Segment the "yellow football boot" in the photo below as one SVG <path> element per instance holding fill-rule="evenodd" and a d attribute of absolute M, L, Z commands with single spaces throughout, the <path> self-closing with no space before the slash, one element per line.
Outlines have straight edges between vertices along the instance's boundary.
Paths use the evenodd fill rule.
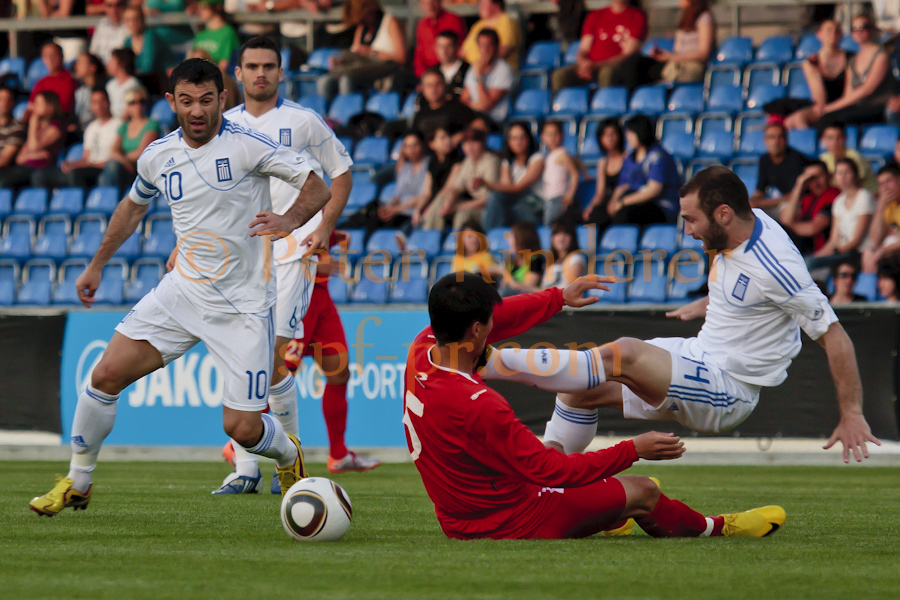
<path fill-rule="evenodd" d="M 786 513 L 782 507 L 772 505 L 753 509 L 744 512 L 721 515 L 725 520 L 722 530 L 723 536 L 742 537 L 764 537 L 774 533 L 786 522 Z"/>
<path fill-rule="evenodd" d="M 297 447 L 298 457 L 292 465 L 284 468 L 276 467 L 276 474 L 281 486 L 282 498 L 292 486 L 298 481 L 309 476 L 305 466 L 301 445 L 297 437 L 287 432 L 288 439 Z"/>
<path fill-rule="evenodd" d="M 90 502 L 92 484 L 85 494 L 72 488 L 73 478 L 57 476 L 54 487 L 47 493 L 33 499 L 29 505 L 30 509 L 41 515 L 52 517 L 67 507 L 71 507 L 75 510 L 85 510 Z"/>
<path fill-rule="evenodd" d="M 613 529 L 601 531 L 600 535 L 604 537 L 618 537 L 631 535 L 635 524 L 634 518 L 628 518 L 622 526 Z"/>

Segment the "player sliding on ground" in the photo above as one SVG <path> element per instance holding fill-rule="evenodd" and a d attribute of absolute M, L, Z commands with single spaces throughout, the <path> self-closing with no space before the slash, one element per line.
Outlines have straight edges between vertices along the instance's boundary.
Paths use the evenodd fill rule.
<path fill-rule="evenodd" d="M 762 211 L 751 209 L 745 185 L 730 169 L 714 165 L 701 171 L 681 189 L 681 212 L 687 234 L 701 240 L 708 251 L 716 251 L 709 277 L 709 296 L 667 314 L 685 320 L 707 317 L 697 338 L 656 338 L 646 342 L 626 337 L 594 350 L 579 352 L 501 349 L 487 365 L 485 378 L 508 378 L 560 393 L 543 439 L 569 452 L 583 452 L 596 433 L 598 407 L 618 408 L 628 419 L 675 420 L 694 431 L 716 433 L 735 428 L 749 416 L 757 404 L 761 388 L 778 386 L 787 378 L 787 369 L 801 348 L 800 328 L 824 347 L 837 391 L 841 419 L 824 449 L 842 441 L 844 462 L 848 462 L 851 450 L 857 461 L 868 456 L 866 441 L 879 444 L 862 414 L 862 389 L 853 346 L 824 295 L 813 282 L 799 252 L 781 226 Z M 530 368 L 536 352 L 550 353 L 555 370 Z"/>
<path fill-rule="evenodd" d="M 119 393 L 133 382 L 180 357 L 202 339 L 215 359 L 224 388 L 223 421 L 225 432 L 248 452 L 274 459 L 283 491 L 306 475 L 299 440 L 270 415 L 261 413 L 267 406 L 275 339 L 275 290 L 269 236 L 295 230 L 316 214 L 330 198 L 328 188 L 300 155 L 262 135 L 225 120 L 221 113 L 226 99 L 221 72 L 211 61 L 190 58 L 174 68 L 166 96 L 181 128 L 148 146 L 139 159 L 136 180 L 128 196 L 119 203 L 95 257 L 76 282 L 79 299 L 90 308 L 105 264 L 136 229 L 151 202 L 163 193 L 170 206 L 179 249 L 176 267 L 125 316 L 92 374 L 90 384 L 80 394 L 72 426 L 72 457 L 68 476 L 59 480 L 50 492 L 33 500 L 29 507 L 40 514 L 54 516 L 66 507 L 86 508 L 91 498 L 91 478 L 102 443 L 113 427 Z M 284 216 L 273 213 L 269 190 L 269 176 L 284 180 L 301 192 Z"/>
<path fill-rule="evenodd" d="M 775 532 L 785 521 L 784 509 L 774 506 L 709 518 L 661 493 L 656 483 L 647 477 L 615 476 L 642 458 L 652 460 L 677 459 L 685 450 L 677 436 L 652 431 L 602 451 L 568 455 L 545 446 L 518 420 L 504 398 L 485 384 L 476 370 L 485 359 L 486 345 L 521 333 L 553 316 L 565 306 L 582 307 L 598 300 L 582 296 L 589 289 L 609 289 L 601 283 L 609 280 L 595 276 L 580 278 L 566 288 L 502 299 L 494 287 L 477 275 L 452 273 L 439 280 L 431 290 L 428 305 L 431 325 L 417 336 L 409 352 L 406 369 L 404 422 L 411 454 L 446 536 L 457 538 L 576 538 L 604 531 L 615 536 L 630 533 L 633 519 L 653 537 L 762 536 Z"/>

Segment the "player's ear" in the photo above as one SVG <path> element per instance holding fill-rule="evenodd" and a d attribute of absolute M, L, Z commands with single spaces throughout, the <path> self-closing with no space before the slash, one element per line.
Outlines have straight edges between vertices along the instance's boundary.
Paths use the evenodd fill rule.
<path fill-rule="evenodd" d="M 234 77 L 237 82 L 241 82 L 241 76 L 242 70 L 240 66 L 236 65 L 234 69 Z"/>
<path fill-rule="evenodd" d="M 224 112 L 227 99 L 228 93 L 227 89 L 223 89 L 219 96 L 219 101 L 220 107 L 219 105 L 220 112 Z"/>
<path fill-rule="evenodd" d="M 284 71 L 283 67 L 279 67 L 279 82 L 282 82 L 284 79 Z"/>
<path fill-rule="evenodd" d="M 169 104 L 172 111 L 175 112 L 175 99 L 173 94 L 169 92 L 165 92 L 165 97 Z"/>

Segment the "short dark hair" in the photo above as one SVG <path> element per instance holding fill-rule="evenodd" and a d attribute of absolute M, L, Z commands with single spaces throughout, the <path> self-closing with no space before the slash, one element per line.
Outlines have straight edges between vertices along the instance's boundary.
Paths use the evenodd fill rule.
<path fill-rule="evenodd" d="M 499 48 L 500 42 L 499 36 L 495 30 L 490 28 L 485 28 L 478 32 L 477 37 L 487 37 L 491 39 L 495 46 Z"/>
<path fill-rule="evenodd" d="M 504 142 L 504 156 L 512 165 L 516 157 L 516 156 L 509 147 L 508 136 L 513 127 L 520 127 L 525 134 L 527 141 L 526 155 L 529 157 L 536 152 L 537 146 L 534 137 L 528 124 L 520 121 L 515 121 L 509 125 Z"/>
<path fill-rule="evenodd" d="M 493 4 L 497 5 L 501 10 L 505 11 L 505 0 L 491 0 Z"/>
<path fill-rule="evenodd" d="M 636 135 L 641 146 L 648 149 L 658 143 L 655 134 L 655 126 L 653 121 L 649 116 L 639 114 L 632 117 L 625 122 L 625 129 L 632 132 Z"/>
<path fill-rule="evenodd" d="M 773 122 L 766 124 L 764 132 L 771 128 L 776 128 L 780 130 L 782 134 L 787 135 L 787 130 L 785 126 L 782 122 Z"/>
<path fill-rule="evenodd" d="M 58 43 L 51 41 L 49 41 L 44 43 L 41 47 L 41 52 L 45 48 L 49 46 L 55 48 L 60 55 L 64 55 L 62 48 Z"/>
<path fill-rule="evenodd" d="M 409 136 L 415 137 L 421 144 L 425 145 L 425 139 L 424 135 L 421 131 L 417 130 L 408 130 L 403 134 L 403 139 Z"/>
<path fill-rule="evenodd" d="M 726 205 L 730 207 L 739 218 L 746 218 L 750 216 L 751 210 L 747 188 L 741 180 L 732 170 L 720 165 L 705 168 L 695 175 L 680 189 L 679 194 L 682 198 L 694 192 L 698 193 L 699 203 L 701 208 L 708 218 L 712 218 L 713 211 L 719 206 Z"/>
<path fill-rule="evenodd" d="M 424 134 L 424 138 L 428 144 L 429 143 L 432 142 L 435 138 L 438 132 L 442 130 L 449 135 L 449 132 L 447 128 L 444 124 L 438 123 L 440 124 L 429 124 L 425 129 Z"/>
<path fill-rule="evenodd" d="M 278 68 L 281 68 L 282 58 L 280 49 L 274 41 L 268 37 L 262 35 L 258 35 L 249 39 L 239 49 L 237 57 L 237 65 L 242 67 L 242 59 L 246 50 L 255 49 L 264 49 L 273 51 L 276 56 L 276 63 Z"/>
<path fill-rule="evenodd" d="M 855 270 L 854 277 L 855 279 L 858 275 L 860 270 L 860 262 L 857 254 L 856 257 L 852 256 L 842 259 L 832 265 L 831 272 L 832 277 L 836 278 L 839 270 L 842 266 L 850 266 Z"/>
<path fill-rule="evenodd" d="M 85 52 L 91 65 L 95 68 L 98 79 L 104 78 L 106 74 L 105 66 L 101 58 L 91 53 Z"/>
<path fill-rule="evenodd" d="M 91 96 L 95 93 L 102 93 L 106 98 L 108 102 L 109 100 L 109 96 L 107 91 L 105 87 L 98 85 L 91 89 Z"/>
<path fill-rule="evenodd" d="M 824 171 L 825 175 L 829 175 L 829 170 L 826 163 L 820 159 L 811 159 L 806 163 L 804 168 L 812 166 L 819 167 Z"/>
<path fill-rule="evenodd" d="M 877 176 L 881 176 L 883 174 L 889 174 L 895 177 L 900 177 L 900 167 L 893 163 L 889 163 L 884 166 L 878 171 Z"/>
<path fill-rule="evenodd" d="M 455 32 L 451 30 L 443 30 L 438 33 L 436 37 L 441 38 L 446 38 L 454 42 L 455 46 L 459 46 L 460 40 L 459 35 Z"/>
<path fill-rule="evenodd" d="M 487 135 L 483 130 L 476 128 L 470 127 L 465 130 L 464 135 L 463 141 L 473 141 L 481 143 L 486 145 Z"/>
<path fill-rule="evenodd" d="M 224 83 L 222 74 L 219 68 L 214 64 L 206 59 L 196 58 L 190 58 L 183 61 L 174 68 L 169 80 L 169 93 L 174 94 L 177 83 L 185 82 L 197 85 L 211 81 L 215 83 L 217 91 L 220 94 L 224 89 Z"/>
<path fill-rule="evenodd" d="M 846 127 L 844 123 L 840 121 L 834 121 L 829 123 L 824 127 L 822 129 L 823 135 L 826 130 L 831 129 L 835 129 L 839 131 L 842 135 L 846 136 Z"/>
<path fill-rule="evenodd" d="M 544 124 L 541 130 L 542 134 L 547 127 L 555 127 L 559 131 L 560 135 L 564 135 L 564 131 L 561 121 L 549 120 L 544 122 Z"/>
<path fill-rule="evenodd" d="M 111 56 L 115 58 L 126 72 L 130 75 L 134 75 L 136 70 L 136 56 L 133 50 L 129 48 L 118 48 L 112 51 Z"/>
<path fill-rule="evenodd" d="M 603 148 L 601 139 L 607 128 L 613 128 L 618 136 L 618 142 L 616 147 L 619 152 L 624 152 L 625 146 L 624 136 L 622 128 L 617 119 L 613 118 L 608 118 L 600 123 L 596 131 L 596 138 L 602 153 L 605 152 Z"/>
<path fill-rule="evenodd" d="M 439 76 L 442 82 L 446 85 L 446 79 L 443 73 L 439 67 L 428 68 L 422 75 L 421 78 L 422 81 L 427 75 L 432 75 Z"/>
<path fill-rule="evenodd" d="M 428 307 L 432 331 L 438 343 L 442 345 L 461 341 L 470 327 L 476 322 L 487 324 L 491 317 L 495 306 L 502 303 L 502 299 L 494 286 L 486 281 L 479 275 L 472 273 L 450 273 L 437 281 L 429 294 Z"/>

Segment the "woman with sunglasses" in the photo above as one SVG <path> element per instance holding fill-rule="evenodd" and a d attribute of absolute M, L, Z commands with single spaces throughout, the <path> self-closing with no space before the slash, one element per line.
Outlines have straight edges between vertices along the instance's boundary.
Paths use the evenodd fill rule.
<path fill-rule="evenodd" d="M 124 121 L 120 127 L 109 161 L 104 168 L 98 180 L 99 185 L 107 185 L 116 186 L 122 194 L 133 181 L 135 176 L 137 159 L 148 145 L 159 137 L 159 124 L 154 120 L 148 118 L 146 110 L 147 98 L 146 90 L 142 88 L 128 91 L 125 97 L 126 106 L 122 117 Z"/>
<path fill-rule="evenodd" d="M 853 292 L 857 279 L 857 268 L 853 260 L 843 260 L 832 267 L 832 274 L 834 285 L 834 291 L 829 300 L 830 305 L 846 304 L 854 302 L 864 302 L 868 300 L 864 297 Z"/>
<path fill-rule="evenodd" d="M 885 107 L 894 89 L 893 77 L 890 76 L 890 63 L 888 55 L 879 42 L 879 33 L 871 18 L 865 14 L 853 18 L 851 31 L 853 39 L 859 44 L 859 51 L 848 64 L 843 96 L 819 109 L 822 113 L 817 123 L 819 134 L 833 122 L 842 122 L 849 125 L 859 125 L 882 122 L 884 119 Z"/>

